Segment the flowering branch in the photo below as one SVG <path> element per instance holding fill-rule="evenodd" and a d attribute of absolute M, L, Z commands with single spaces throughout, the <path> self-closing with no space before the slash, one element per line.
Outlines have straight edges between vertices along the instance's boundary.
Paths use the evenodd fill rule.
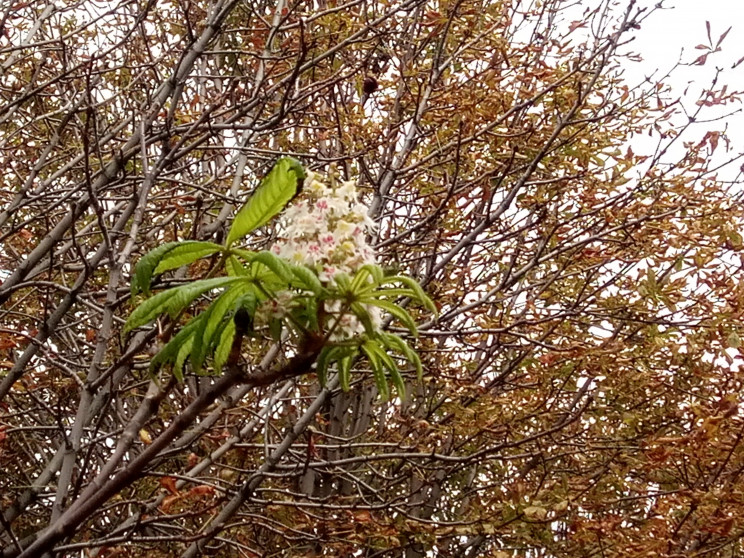
<path fill-rule="evenodd" d="M 142 302 L 129 317 L 124 331 L 148 324 L 162 314 L 169 314 L 175 324 L 193 305 L 193 316 L 150 362 L 153 370 L 169 365 L 178 380 L 182 380 L 186 363 L 197 374 L 206 368 L 217 375 L 227 364 L 232 370 L 244 337 L 255 339 L 270 334 L 276 341 L 287 333 L 291 355 L 312 354 L 320 380 L 324 385 L 330 365 L 336 366 L 342 388 L 349 389 L 351 364 L 358 355 L 368 358 L 380 394 L 387 399 L 389 379 L 402 397 L 405 387 L 397 364 L 400 359 L 410 362 L 421 375 L 421 360 L 402 337 L 382 331 L 383 314 L 388 314 L 405 326 L 414 337 L 417 333 L 413 317 L 393 301 L 402 297 L 418 301 L 435 313 L 432 302 L 414 280 L 403 275 L 385 276 L 366 240 L 375 226 L 363 204 L 358 201 L 354 182 L 322 181 L 323 176 L 304 170 L 298 161 L 290 158 L 280 159 L 236 216 L 224 246 L 207 242 L 188 241 L 165 244 L 146 255 L 136 266 L 131 292 L 149 294 L 153 277 L 219 253 L 219 268 L 207 277 L 157 294 Z M 269 222 L 277 217 L 278 238 L 267 251 L 254 252 L 239 247 L 239 242 L 257 228 Z"/>

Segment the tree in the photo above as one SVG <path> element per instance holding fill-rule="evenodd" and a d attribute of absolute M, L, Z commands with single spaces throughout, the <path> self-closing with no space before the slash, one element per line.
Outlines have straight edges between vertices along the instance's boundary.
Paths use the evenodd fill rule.
<path fill-rule="evenodd" d="M 650 13 L 597 0 L 582 12 L 560 0 L 528 3 L 511 0 L 435 2 L 423 0 L 272 3 L 233 0 L 17 3 L 4 9 L 0 42 L 1 214 L 0 447 L 3 556 L 352 556 L 734 556 L 742 551 L 744 499 L 740 354 L 742 327 L 741 195 L 734 180 L 722 181 L 716 153 L 734 161 L 721 121 L 707 122 L 703 134 L 693 128 L 711 106 L 734 104 L 739 96 L 715 80 L 681 127 L 682 106 L 662 83 L 629 84 L 622 77 L 631 38 Z M 422 380 L 412 364 L 399 360 L 402 388 L 385 400 L 368 359 L 348 360 L 350 389 L 341 389 L 343 365 L 331 361 L 325 383 L 318 380 L 319 345 L 295 368 L 303 346 L 260 329 L 233 346 L 239 377 L 187 363 L 181 382 L 166 365 L 152 378 L 150 362 L 184 325 L 177 315 L 126 333 L 123 326 L 144 299 L 130 296 L 136 266 L 148 252 L 170 242 L 228 243 L 236 214 L 277 160 L 286 155 L 334 180 L 355 182 L 377 226 L 368 239 L 387 275 L 412 276 L 436 304 L 437 313 L 397 298 L 419 325 L 419 338 L 388 319 L 387 331 L 404 337 L 422 359 Z M 207 257 L 163 271 L 151 286 L 155 293 L 206 279 L 220 257 Z M 271 222 L 249 233 L 240 246 L 254 255 L 272 246 L 283 231 Z M 180 318 L 198 317 L 220 291 L 195 300 Z M 659 143 L 646 154 L 636 139 L 651 132 Z"/>

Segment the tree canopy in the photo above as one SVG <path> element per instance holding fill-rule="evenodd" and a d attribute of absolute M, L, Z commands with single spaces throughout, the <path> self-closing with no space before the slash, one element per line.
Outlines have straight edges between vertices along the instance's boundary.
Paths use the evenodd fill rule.
<path fill-rule="evenodd" d="M 740 154 L 728 142 L 724 121 L 707 115 L 716 107 L 735 109 L 740 95 L 716 77 L 690 112 L 661 80 L 627 81 L 634 34 L 652 32 L 655 13 L 630 1 L 498 0 L 119 0 L 10 3 L 0 15 L 0 487 L 1 556 L 237 556 L 564 557 L 731 557 L 744 553 L 744 465 L 741 355 L 744 303 Z M 312 177 L 322 177 L 347 206 L 346 259 L 363 254 L 349 269 L 312 266 L 301 208 L 321 199 Z M 712 63 L 727 33 L 703 46 L 694 64 Z M 166 308 L 151 302 L 169 291 L 183 297 Z M 333 329 L 345 319 L 349 337 L 336 337 Z M 228 293 L 219 320 L 208 319 Z"/>

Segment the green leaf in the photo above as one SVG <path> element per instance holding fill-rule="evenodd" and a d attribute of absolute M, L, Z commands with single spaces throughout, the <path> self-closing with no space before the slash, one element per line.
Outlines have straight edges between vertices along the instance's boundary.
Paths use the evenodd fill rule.
<path fill-rule="evenodd" d="M 193 341 L 193 336 L 196 331 L 206 319 L 206 314 L 200 314 L 185 325 L 155 356 L 151 361 L 150 366 L 150 370 L 155 370 L 165 364 L 179 362 L 180 357 L 180 366 L 174 366 L 174 374 L 180 382 L 183 378 L 182 371 L 184 359 L 190 354 Z"/>
<path fill-rule="evenodd" d="M 348 392 L 350 388 L 350 375 L 351 367 L 356 351 L 355 349 L 351 354 L 340 359 L 338 367 L 339 381 L 341 387 L 343 391 Z"/>
<path fill-rule="evenodd" d="M 322 388 L 326 386 L 328 369 L 332 361 L 331 356 L 333 352 L 338 347 L 333 347 L 325 346 L 321 351 L 316 362 L 316 368 L 319 382 Z"/>
<path fill-rule="evenodd" d="M 437 312 L 436 306 L 415 280 L 409 277 L 401 275 L 394 275 L 396 276 L 386 277 L 380 282 L 380 285 L 391 283 L 400 283 L 411 290 L 414 294 L 413 298 L 421 303 L 436 316 Z"/>
<path fill-rule="evenodd" d="M 208 256 L 221 251 L 223 246 L 210 242 L 190 241 L 184 241 L 179 243 L 167 252 L 162 258 L 152 273 L 157 274 L 189 264 L 203 257 Z"/>
<path fill-rule="evenodd" d="M 352 311 L 359 319 L 362 323 L 368 336 L 375 337 L 379 329 L 373 324 L 370 315 L 368 311 L 364 306 L 365 305 L 355 302 L 350 307 Z"/>
<path fill-rule="evenodd" d="M 243 249 L 238 247 L 234 247 L 230 249 L 230 254 L 234 256 L 238 256 L 246 262 L 250 262 L 256 254 L 256 252 Z"/>
<path fill-rule="evenodd" d="M 174 375 L 179 382 L 183 382 L 183 369 L 186 360 L 191 353 L 195 337 L 193 333 L 192 333 L 181 346 L 178 351 L 173 367 L 173 371 Z"/>
<path fill-rule="evenodd" d="M 164 291 L 144 301 L 132 312 L 124 326 L 125 333 L 137 327 L 147 324 L 160 314 L 167 312 L 172 316 L 178 313 L 197 297 L 206 292 L 239 281 L 246 280 L 240 277 L 219 277 L 221 278 L 204 279 Z"/>
<path fill-rule="evenodd" d="M 225 261 L 225 267 L 226 271 L 229 276 L 245 276 L 247 273 L 241 262 L 238 259 L 238 258 L 231 254 Z"/>
<path fill-rule="evenodd" d="M 257 298 L 253 292 L 248 292 L 239 298 L 234 305 L 234 311 L 227 321 L 215 332 L 220 336 L 215 349 L 213 364 L 215 373 L 219 373 L 229 357 L 237 329 L 236 320 L 237 313 L 244 310 L 250 318 L 250 323 L 240 325 L 245 330 L 252 331 L 252 323 L 255 313 L 257 305 Z"/>
<path fill-rule="evenodd" d="M 400 321 L 409 331 L 413 337 L 417 337 L 418 335 L 417 328 L 415 322 L 409 313 L 404 309 L 388 301 L 377 299 L 364 300 L 367 304 L 374 305 L 384 310 Z"/>
<path fill-rule="evenodd" d="M 345 292 L 350 290 L 351 279 L 346 273 L 340 272 L 333 277 L 334 281 L 338 287 L 341 292 Z"/>
<path fill-rule="evenodd" d="M 357 271 L 350 285 L 349 289 L 356 294 L 360 294 L 375 288 L 384 279 L 384 272 L 379 266 L 372 264 L 366 264 L 361 267 Z M 368 277 L 372 279 L 372 282 L 367 281 Z"/>
<path fill-rule="evenodd" d="M 294 298 L 298 302 L 297 307 L 292 310 L 292 315 L 299 324 L 301 324 L 310 331 L 319 332 L 320 328 L 320 325 L 318 321 L 318 298 L 314 295 L 308 296 L 298 296 Z"/>
<path fill-rule="evenodd" d="M 363 343 L 361 347 L 368 359 L 373 372 L 377 388 L 382 398 L 386 400 L 389 398 L 389 390 L 384 372 L 382 361 L 378 353 L 379 346 L 374 340 L 368 340 Z"/>
<path fill-rule="evenodd" d="M 269 173 L 263 180 L 237 214 L 227 237 L 226 246 L 230 247 L 234 242 L 266 223 L 275 216 L 299 193 L 306 175 L 300 162 L 290 157 L 285 157 L 278 160 Z"/>
<path fill-rule="evenodd" d="M 153 273 L 155 269 L 166 254 L 180 244 L 180 242 L 169 242 L 154 249 L 149 252 L 139 260 L 135 267 L 134 274 L 131 283 L 131 293 L 133 297 L 140 291 L 147 295 L 150 295 L 150 286 Z"/>
<path fill-rule="evenodd" d="M 292 281 L 292 286 L 308 290 L 319 296 L 323 293 L 324 289 L 316 273 L 305 266 L 291 265 L 290 268 L 294 278 Z"/>
<path fill-rule="evenodd" d="M 195 373 L 199 373 L 208 354 L 218 338 L 215 334 L 220 333 L 225 324 L 226 318 L 231 318 L 229 311 L 234 308 L 236 300 L 245 294 L 250 287 L 248 284 L 240 284 L 229 289 L 217 298 L 204 313 L 207 317 L 200 328 L 196 330 L 194 344 L 191 355 L 191 362 Z"/>
<path fill-rule="evenodd" d="M 415 367 L 418 380 L 421 381 L 423 373 L 423 368 L 420 358 L 416 352 L 409 346 L 407 342 L 397 335 L 389 333 L 382 332 L 379 337 L 385 347 L 391 349 L 395 350 L 403 355 Z"/>
<path fill-rule="evenodd" d="M 178 291 L 168 309 L 171 316 L 175 316 L 179 312 L 185 308 L 195 299 L 202 294 L 220 287 L 226 286 L 235 283 L 245 281 L 243 277 L 220 277 L 216 278 L 201 280 L 173 289 Z"/>
<path fill-rule="evenodd" d="M 234 320 L 230 319 L 222 332 L 218 344 L 215 350 L 214 359 L 214 367 L 215 373 L 219 373 L 227 361 L 231 351 L 236 329 Z"/>
<path fill-rule="evenodd" d="M 382 298 L 405 297 L 413 299 L 417 296 L 414 290 L 403 288 L 389 288 L 387 289 L 377 289 L 370 293 L 366 294 L 364 298 L 368 301 L 373 298 Z"/>
<path fill-rule="evenodd" d="M 278 277 L 284 281 L 289 283 L 294 277 L 290 264 L 269 251 L 262 251 L 254 255 L 250 263 L 251 267 L 256 263 L 261 264 L 273 272 Z"/>
<path fill-rule="evenodd" d="M 395 361 L 379 344 L 375 344 L 378 351 L 378 354 L 383 364 L 388 370 L 391 379 L 396 388 L 398 395 L 401 399 L 405 398 L 405 384 Z"/>
<path fill-rule="evenodd" d="M 356 347 L 342 346 L 327 346 L 322 349 L 317 361 L 317 368 L 318 378 L 321 386 L 326 386 L 328 369 L 333 362 L 337 363 L 340 385 L 344 391 L 350 390 L 350 370 L 353 359 L 357 352 Z"/>

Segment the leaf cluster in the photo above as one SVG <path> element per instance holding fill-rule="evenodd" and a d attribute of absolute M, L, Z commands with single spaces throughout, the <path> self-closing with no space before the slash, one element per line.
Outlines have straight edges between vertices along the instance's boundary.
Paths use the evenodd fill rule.
<path fill-rule="evenodd" d="M 325 384 L 330 365 L 337 364 L 342 389 L 349 390 L 351 368 L 356 357 L 363 356 L 369 361 L 379 393 L 385 398 L 389 397 L 388 377 L 402 398 L 406 386 L 396 361 L 403 359 L 413 365 L 420 379 L 423 366 L 417 354 L 401 336 L 382 331 L 370 312 L 375 307 L 400 322 L 413 337 L 417 336 L 416 324 L 407 310 L 393 301 L 400 299 L 417 301 L 434 313 L 437 309 L 415 280 L 404 275 L 386 276 L 379 266 L 367 263 L 351 275 L 340 273 L 324 285 L 315 270 L 289 262 L 267 250 L 255 252 L 237 247 L 236 243 L 277 216 L 290 201 L 300 193 L 306 175 L 299 161 L 286 156 L 279 160 L 237 214 L 230 228 L 225 244 L 192 240 L 168 242 L 150 251 L 136 265 L 131 283 L 132 297 L 141 292 L 150 296 L 153 280 L 163 273 L 189 265 L 203 258 L 218 256 L 219 262 L 209 275 L 224 271 L 224 276 L 210 276 L 167 289 L 144 300 L 131 312 L 123 332 L 144 326 L 165 313 L 176 323 L 199 298 L 208 297 L 208 304 L 194 315 L 165 345 L 151 361 L 151 370 L 170 365 L 176 378 L 183 382 L 185 365 L 188 360 L 194 373 L 201 373 L 210 358 L 213 373 L 219 373 L 229 363 L 237 337 L 239 343 L 243 335 L 257 336 L 256 317 L 262 305 L 281 305 L 280 299 L 291 293 L 291 300 L 284 312 L 269 316 L 267 325 L 272 338 L 279 342 L 285 330 L 301 350 L 305 345 L 321 343 L 317 368 L 320 383 Z M 353 315 L 364 327 L 364 334 L 355 336 L 339 335 L 343 328 L 341 322 L 346 315 Z M 327 312 L 327 306 L 335 302 L 341 306 L 341 312 Z"/>

